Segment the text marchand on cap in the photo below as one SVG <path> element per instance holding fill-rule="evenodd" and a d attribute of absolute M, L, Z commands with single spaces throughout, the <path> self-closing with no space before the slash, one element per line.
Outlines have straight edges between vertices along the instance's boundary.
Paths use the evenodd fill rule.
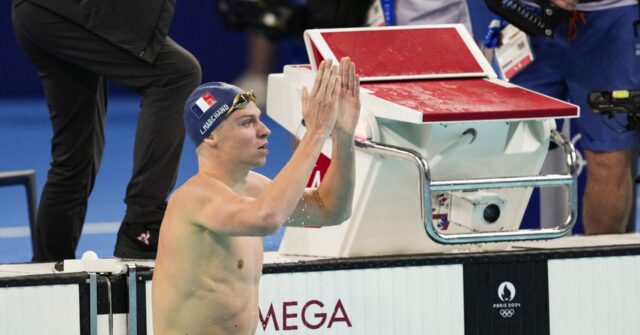
<path fill-rule="evenodd" d="M 229 106 L 226 104 L 224 104 L 215 111 L 207 120 L 202 126 L 200 130 L 200 134 L 204 135 L 208 130 L 215 122 L 219 117 L 229 110 Z"/>

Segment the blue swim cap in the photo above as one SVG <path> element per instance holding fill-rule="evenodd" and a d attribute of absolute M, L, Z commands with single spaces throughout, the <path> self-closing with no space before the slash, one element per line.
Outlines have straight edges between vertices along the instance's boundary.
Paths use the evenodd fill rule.
<path fill-rule="evenodd" d="M 194 90 L 186 101 L 185 105 L 183 118 L 187 134 L 196 147 L 203 142 L 218 125 L 223 121 L 225 117 L 230 111 L 234 100 L 237 95 L 244 93 L 244 91 L 236 86 L 220 82 L 210 82 L 201 85 Z"/>

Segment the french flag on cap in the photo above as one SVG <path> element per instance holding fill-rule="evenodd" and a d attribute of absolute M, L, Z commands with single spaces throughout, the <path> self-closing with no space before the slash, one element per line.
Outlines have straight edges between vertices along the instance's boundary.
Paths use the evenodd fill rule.
<path fill-rule="evenodd" d="M 198 98 L 192 106 L 192 110 L 196 117 L 199 119 L 203 116 L 206 111 L 214 105 L 217 101 L 209 92 L 208 92 L 204 94 L 199 98 Z"/>

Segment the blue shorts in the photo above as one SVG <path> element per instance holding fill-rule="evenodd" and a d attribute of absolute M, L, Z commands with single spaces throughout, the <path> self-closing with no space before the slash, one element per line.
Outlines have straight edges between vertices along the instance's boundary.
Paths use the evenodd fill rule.
<path fill-rule="evenodd" d="M 632 22 L 639 17 L 636 6 L 626 6 L 602 11 L 585 12 L 586 22 L 577 24 L 577 37 L 567 42 L 567 26 L 563 25 L 556 29 L 556 36 L 552 38 L 532 37 L 531 42 L 535 61 L 510 80 L 516 84 L 550 96 L 576 104 L 580 106 L 580 118 L 574 121 L 582 135 L 580 143 L 583 148 L 595 151 L 610 151 L 636 147 L 640 131 L 625 131 L 624 127 L 627 123 L 626 114 L 611 119 L 594 113 L 586 102 L 590 91 L 624 89 L 635 90 L 640 89 L 640 73 L 639 56 L 635 56 L 635 44 L 638 43 L 633 33 Z"/>

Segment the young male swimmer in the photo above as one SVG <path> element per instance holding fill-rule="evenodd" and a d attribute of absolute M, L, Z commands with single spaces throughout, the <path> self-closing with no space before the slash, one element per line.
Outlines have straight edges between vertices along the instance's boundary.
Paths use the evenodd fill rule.
<path fill-rule="evenodd" d="M 265 165 L 269 130 L 260 120 L 261 111 L 257 108 L 252 93 L 224 83 L 207 83 L 197 88 L 186 102 L 184 117 L 187 133 L 196 146 L 199 171 L 175 192 L 169 202 L 161 229 L 152 289 L 153 325 L 155 335 L 240 334 L 254 334 L 258 323 L 258 290 L 263 261 L 262 237 L 275 233 L 284 223 L 288 226 L 306 225 L 323 226 L 340 224 L 351 215 L 354 178 L 354 132 L 360 112 L 359 79 L 355 73 L 355 63 L 344 57 L 337 68 L 329 61 L 321 62 L 311 91 L 304 87 L 302 97 L 302 111 L 307 131 L 287 164 L 272 181 L 250 169 Z M 318 189 L 305 188 L 323 144 L 331 136 L 333 148 L 330 167 Z"/>

